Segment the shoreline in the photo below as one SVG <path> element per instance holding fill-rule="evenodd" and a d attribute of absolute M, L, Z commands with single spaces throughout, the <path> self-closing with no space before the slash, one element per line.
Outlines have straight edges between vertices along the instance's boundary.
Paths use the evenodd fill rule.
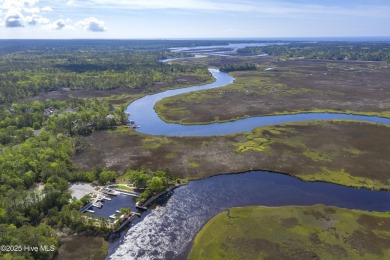
<path fill-rule="evenodd" d="M 262 114 L 250 116 L 235 117 L 235 118 L 224 120 L 219 120 L 200 122 L 183 122 L 179 120 L 175 120 L 167 119 L 164 115 L 159 112 L 159 109 L 156 109 L 158 102 L 157 102 L 154 109 L 159 117 L 161 119 L 165 122 L 171 124 L 177 124 L 185 126 L 208 125 L 212 124 L 234 122 L 240 120 L 251 118 L 260 118 L 264 117 L 265 118 L 274 116 L 285 115 L 294 115 L 317 114 L 327 114 L 348 115 L 370 117 L 376 117 L 386 119 L 390 119 L 390 111 L 380 112 L 365 112 L 347 111 L 343 111 L 328 109 L 315 109 L 308 111 L 303 111 L 281 112 L 276 112 L 269 114 Z M 309 121 L 315 121 L 314 119 Z M 366 122 L 365 120 L 361 122 Z"/>
<path fill-rule="evenodd" d="M 288 176 L 306 183 L 321 183 L 337 185 L 343 187 L 347 188 L 360 189 L 375 191 L 382 192 L 390 192 L 390 187 L 386 188 L 380 188 L 378 189 L 370 187 L 364 186 L 359 186 L 347 185 L 328 181 L 322 180 L 308 180 L 292 174 L 288 173 L 264 169 L 251 169 L 251 170 L 236 172 L 228 173 L 230 172 L 222 173 L 217 173 L 217 174 L 205 177 L 197 178 L 189 178 L 188 181 L 197 181 L 212 178 L 217 176 L 234 175 L 238 175 L 253 172 L 267 172 L 267 173 L 283 175 Z"/>

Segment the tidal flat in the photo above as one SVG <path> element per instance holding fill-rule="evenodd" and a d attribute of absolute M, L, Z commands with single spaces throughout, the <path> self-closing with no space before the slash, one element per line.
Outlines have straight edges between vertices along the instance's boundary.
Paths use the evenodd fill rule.
<path fill-rule="evenodd" d="M 377 115 L 383 117 L 390 117 L 390 90 L 388 86 L 390 75 L 388 66 L 383 62 L 343 61 L 311 60 L 302 59 L 284 60 L 273 57 L 250 57 L 234 56 L 191 60 L 192 63 L 216 67 L 231 63 L 236 64 L 251 62 L 257 65 L 257 69 L 249 71 L 237 71 L 229 73 L 237 80 L 231 85 L 216 89 L 199 91 L 180 95 L 164 99 L 157 103 L 155 108 L 160 117 L 165 121 L 186 124 L 205 124 L 214 122 L 229 121 L 256 116 L 266 115 L 289 114 L 311 112 L 336 112 L 366 115 Z"/>
<path fill-rule="evenodd" d="M 96 166 L 102 166 L 122 173 L 128 168 L 134 168 L 146 167 L 153 170 L 164 169 L 169 169 L 175 177 L 194 179 L 203 178 L 219 174 L 243 172 L 251 170 L 264 170 L 283 173 L 308 181 L 324 181 L 349 186 L 380 190 L 390 190 L 390 180 L 388 174 L 390 167 L 390 135 L 389 126 L 378 124 L 353 121 L 311 121 L 258 128 L 251 132 L 207 137 L 182 137 L 152 136 L 139 133 L 130 128 L 121 128 L 111 131 L 96 131 L 89 136 L 83 138 L 84 150 L 74 157 L 74 161 L 79 169 L 90 169 Z"/>

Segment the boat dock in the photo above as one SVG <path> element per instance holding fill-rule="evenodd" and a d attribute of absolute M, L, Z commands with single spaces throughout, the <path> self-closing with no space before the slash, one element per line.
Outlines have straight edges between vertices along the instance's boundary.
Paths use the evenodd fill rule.
<path fill-rule="evenodd" d="M 120 194 L 119 192 L 114 189 L 102 189 L 99 191 L 107 195 L 116 196 Z"/>
<path fill-rule="evenodd" d="M 89 211 L 89 209 L 92 205 L 92 203 L 88 203 L 88 204 L 81 208 L 79 211 L 82 213 L 86 212 L 88 209 Z"/>
<path fill-rule="evenodd" d="M 140 196 L 139 194 L 135 192 L 127 191 L 120 189 L 115 188 L 116 191 L 122 194 L 134 197 L 138 197 Z"/>
<path fill-rule="evenodd" d="M 136 208 L 141 209 L 145 211 L 147 210 L 147 207 L 144 207 L 140 205 L 136 205 Z"/>

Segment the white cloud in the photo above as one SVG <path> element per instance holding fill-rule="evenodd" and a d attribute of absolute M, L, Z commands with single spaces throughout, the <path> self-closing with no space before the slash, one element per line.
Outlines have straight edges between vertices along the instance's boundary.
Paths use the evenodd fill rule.
<path fill-rule="evenodd" d="M 44 12 L 51 12 L 54 10 L 49 6 L 45 6 L 41 8 L 39 5 L 40 0 L 0 0 L 0 15 L 5 13 L 4 22 L 1 24 L 9 28 L 16 27 L 23 27 L 26 25 L 32 25 L 30 26 L 39 25 L 49 25 L 51 20 L 38 14 Z M 55 29 L 61 29 L 66 26 L 62 25 L 61 21 L 56 21 L 50 26 Z"/>
<path fill-rule="evenodd" d="M 17 9 L 21 10 L 22 8 L 26 8 L 35 6 L 39 1 L 40 0 L 4 0 L 0 2 L 0 8 L 5 9 Z"/>
<path fill-rule="evenodd" d="M 253 7 L 249 4 L 236 2 L 223 1 L 225 2 L 219 2 L 207 0 L 147 0 L 148 1 L 142 0 L 89 0 L 89 2 L 95 5 L 99 5 L 107 7 L 117 8 L 118 6 L 123 8 L 136 10 L 141 9 L 176 9 L 195 10 L 218 11 L 248 11 Z"/>
<path fill-rule="evenodd" d="M 105 26 L 105 25 L 104 21 L 98 20 L 98 19 L 94 17 L 90 17 L 76 23 L 77 26 L 84 29 L 85 30 L 93 32 L 100 32 L 107 31 L 107 29 Z"/>
<path fill-rule="evenodd" d="M 36 7 L 26 7 L 28 8 L 23 8 L 23 11 L 27 13 L 31 13 L 35 14 L 40 12 L 41 11 L 40 8 Z"/>
<path fill-rule="evenodd" d="M 50 25 L 50 29 L 55 30 L 60 30 L 65 28 L 66 27 L 66 23 L 65 20 L 61 19 L 60 19 L 56 21 L 51 24 Z"/>
<path fill-rule="evenodd" d="M 312 15 L 322 14 L 343 15 L 366 16 L 383 16 L 388 17 L 390 10 L 389 5 L 381 6 L 375 4 L 368 6 L 361 3 L 357 3 L 352 8 L 344 4 L 332 4 L 320 1 L 299 1 L 299 2 L 284 0 L 261 0 L 263 1 L 247 0 L 240 1 L 236 0 L 183 0 L 86 0 L 78 3 L 86 8 L 123 9 L 133 10 L 162 9 L 169 9 L 214 12 L 248 12 L 271 16 L 300 15 Z M 72 3 L 75 4 L 75 0 L 71 0 Z"/>
<path fill-rule="evenodd" d="M 41 7 L 41 11 L 46 12 L 53 12 L 53 9 L 51 7 L 47 6 L 46 6 L 42 8 Z"/>
<path fill-rule="evenodd" d="M 33 6 L 40 1 L 38 0 L 20 0 L 18 1 L 23 2 L 25 6 Z M 19 0 L 17 0 L 15 0 L 17 1 Z"/>
<path fill-rule="evenodd" d="M 4 21 L 5 28 L 6 27 L 10 28 L 19 27 L 23 27 L 24 25 L 24 16 L 17 10 L 9 10 L 6 15 Z"/>
<path fill-rule="evenodd" d="M 25 17 L 25 20 L 27 24 L 32 25 L 37 25 L 39 24 L 46 25 L 50 23 L 50 20 L 41 16 L 37 15 L 31 15 L 33 16 L 29 16 Z"/>

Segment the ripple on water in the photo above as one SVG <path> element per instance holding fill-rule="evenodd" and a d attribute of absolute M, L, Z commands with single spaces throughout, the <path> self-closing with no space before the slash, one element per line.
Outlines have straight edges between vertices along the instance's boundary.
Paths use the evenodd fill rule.
<path fill-rule="evenodd" d="M 187 185 L 176 189 L 163 206 L 158 206 L 140 222 L 129 230 L 122 243 L 109 258 L 114 259 L 172 259 L 185 256 L 195 235 L 207 221 L 220 212 L 231 207 L 255 205 L 273 206 L 294 205 L 304 205 L 323 204 L 333 206 L 366 210 L 385 211 L 390 211 L 390 192 L 382 192 L 349 188 L 337 185 L 325 183 L 307 183 L 285 175 L 257 171 L 242 174 L 218 176 L 202 180 L 191 182 Z"/>

